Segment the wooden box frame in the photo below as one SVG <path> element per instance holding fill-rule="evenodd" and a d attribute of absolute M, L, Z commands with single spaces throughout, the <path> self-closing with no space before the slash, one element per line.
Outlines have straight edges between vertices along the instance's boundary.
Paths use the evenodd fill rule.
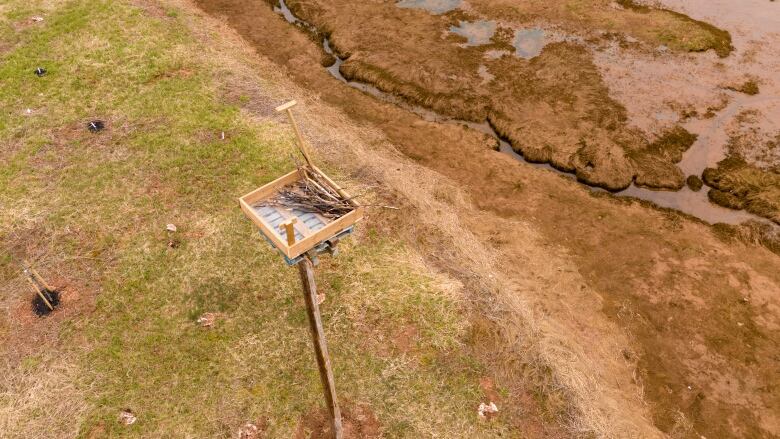
<path fill-rule="evenodd" d="M 346 214 L 328 223 L 324 227 L 296 242 L 292 245 L 288 245 L 286 237 L 279 234 L 272 225 L 259 215 L 252 207 L 263 201 L 271 198 L 277 194 L 279 190 L 301 179 L 300 172 L 295 170 L 239 198 L 240 207 L 244 212 L 260 229 L 263 235 L 269 239 L 276 248 L 291 260 L 307 252 L 321 242 L 333 237 L 361 220 L 364 215 L 364 208 L 351 197 L 340 187 L 316 167 L 312 166 L 312 170 L 322 177 L 332 188 L 352 205 L 354 209 Z M 298 232 L 303 232 L 296 228 Z"/>

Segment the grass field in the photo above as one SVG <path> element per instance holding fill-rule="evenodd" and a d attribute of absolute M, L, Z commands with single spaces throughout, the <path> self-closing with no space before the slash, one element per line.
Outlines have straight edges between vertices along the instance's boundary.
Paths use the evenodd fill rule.
<path fill-rule="evenodd" d="M 239 211 L 236 198 L 291 168 L 292 135 L 277 119 L 252 119 L 225 98 L 219 62 L 199 46 L 180 9 L 113 1 L 8 1 L 0 4 L 0 336 L 0 437 L 177 437 L 234 437 L 240 425 L 250 420 L 264 426 L 268 438 L 292 437 L 302 417 L 321 407 L 321 393 L 296 271 L 286 267 Z M 484 370 L 463 345 L 468 332 L 457 284 L 428 270 L 414 250 L 375 228 L 384 213 L 376 211 L 334 259 L 326 259 L 317 270 L 321 290 L 327 295 L 323 310 L 338 387 L 347 410 L 364 405 L 378 418 L 383 437 L 511 437 L 502 421 L 479 422 L 475 408 L 485 400 L 478 381 Z M 43 320 L 30 315 L 30 294 L 19 272 L 21 258 L 35 260 L 40 270 L 65 290 L 62 308 Z M 120 425 L 116 417 L 124 407 L 133 410 L 139 420 L 131 426 Z M 200 328 L 196 319 L 205 312 L 218 313 L 214 328 Z M 94 135 L 85 128 L 90 119 L 104 120 L 108 129 Z M 175 235 L 165 231 L 167 222 L 178 225 Z M 48 71 L 42 78 L 32 73 L 39 65 Z"/>

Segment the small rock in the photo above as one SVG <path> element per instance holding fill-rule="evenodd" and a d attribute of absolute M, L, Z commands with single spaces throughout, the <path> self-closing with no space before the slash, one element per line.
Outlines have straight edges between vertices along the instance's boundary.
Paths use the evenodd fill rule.
<path fill-rule="evenodd" d="M 34 16 L 29 19 L 33 22 L 40 22 L 44 20 L 44 18 L 39 16 Z"/>
<path fill-rule="evenodd" d="M 488 418 L 492 415 L 498 412 L 498 408 L 495 403 L 491 401 L 490 404 L 480 403 L 478 410 L 478 416 L 482 419 Z"/>
<path fill-rule="evenodd" d="M 120 412 L 119 416 L 119 420 L 122 424 L 127 425 L 131 425 L 135 423 L 137 419 L 137 418 L 130 409 L 125 409 Z"/>
<path fill-rule="evenodd" d="M 198 318 L 197 321 L 202 327 L 210 327 L 214 324 L 216 319 L 216 315 L 213 313 L 207 312 L 209 313 L 205 313 Z"/>
<path fill-rule="evenodd" d="M 177 231 L 177 227 L 173 224 L 167 224 L 166 226 L 166 230 L 170 232 L 175 232 Z"/>

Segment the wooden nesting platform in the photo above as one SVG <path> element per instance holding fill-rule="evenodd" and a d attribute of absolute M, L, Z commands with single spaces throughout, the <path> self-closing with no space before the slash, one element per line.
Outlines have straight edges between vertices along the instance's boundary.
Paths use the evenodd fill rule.
<path fill-rule="evenodd" d="M 321 181 L 326 183 L 354 208 L 348 212 L 336 218 L 330 218 L 312 209 L 297 207 L 286 207 L 274 201 L 279 197 L 280 192 L 294 185 L 301 180 L 300 170 L 296 170 L 245 195 L 239 199 L 240 205 L 245 214 L 259 227 L 260 231 L 290 262 L 322 243 L 340 235 L 351 229 L 354 224 L 363 218 L 363 208 L 321 171 L 313 166 L 312 171 L 317 173 Z M 288 230 L 294 231 L 294 239 L 288 235 Z"/>

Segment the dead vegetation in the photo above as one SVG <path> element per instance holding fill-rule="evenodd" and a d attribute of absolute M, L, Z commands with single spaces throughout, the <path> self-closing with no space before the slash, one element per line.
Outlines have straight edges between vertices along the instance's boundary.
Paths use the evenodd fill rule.
<path fill-rule="evenodd" d="M 751 96 L 759 94 L 759 86 L 755 80 L 748 80 L 743 83 L 739 85 L 732 85 L 725 87 L 730 90 L 735 91 L 746 94 Z"/>
<path fill-rule="evenodd" d="M 297 209 L 307 212 L 314 212 L 331 219 L 338 218 L 355 209 L 354 205 L 335 190 L 316 172 L 299 164 L 298 171 L 302 178 L 295 183 L 280 190 L 276 197 L 263 203 L 292 209 Z"/>

